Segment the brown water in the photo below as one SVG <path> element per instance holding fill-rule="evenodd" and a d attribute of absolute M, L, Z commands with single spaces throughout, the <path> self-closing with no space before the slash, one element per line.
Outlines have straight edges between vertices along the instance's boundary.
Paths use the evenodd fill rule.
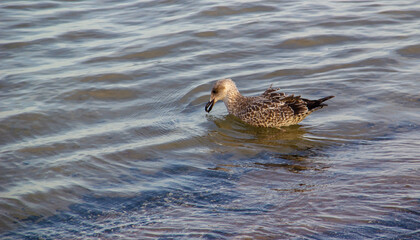
<path fill-rule="evenodd" d="M 420 3 L 416 1 L 271 1 L 43 1 L 1 1 L 0 9 L 0 239 L 13 239 L 131 239 L 245 239 L 357 239 L 375 238 L 420 239 Z M 288 93 L 313 98 L 335 95 L 327 107 L 313 114 L 298 125 L 279 130 L 253 128 L 228 115 L 222 103 L 217 103 L 209 115 L 204 110 L 214 80 L 233 77 L 243 95 L 258 95 L 272 84 Z"/>

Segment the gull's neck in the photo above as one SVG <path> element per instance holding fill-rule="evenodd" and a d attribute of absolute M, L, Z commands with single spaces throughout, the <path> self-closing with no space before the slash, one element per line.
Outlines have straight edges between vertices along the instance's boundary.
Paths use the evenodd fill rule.
<path fill-rule="evenodd" d="M 236 87 L 229 89 L 226 96 L 223 100 L 229 113 L 235 115 L 237 115 L 238 109 L 239 111 L 239 106 L 242 101 L 241 100 L 246 97 L 241 95 L 237 88 Z"/>

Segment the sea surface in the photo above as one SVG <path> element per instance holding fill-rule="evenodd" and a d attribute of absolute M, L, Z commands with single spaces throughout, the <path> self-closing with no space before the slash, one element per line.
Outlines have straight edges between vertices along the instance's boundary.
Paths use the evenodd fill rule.
<path fill-rule="evenodd" d="M 177 0 L 29 1 L 1 0 L 0 5 L 0 239 L 420 239 L 420 4 L 419 0 L 379 1 L 199 1 Z M 217 103 L 209 115 L 204 110 L 213 82 L 223 78 L 232 78 L 243 95 L 257 96 L 272 84 L 287 93 L 314 99 L 334 95 L 326 107 L 312 114 L 298 125 L 276 129 L 256 128 L 245 124 L 228 114 L 222 102 Z"/>

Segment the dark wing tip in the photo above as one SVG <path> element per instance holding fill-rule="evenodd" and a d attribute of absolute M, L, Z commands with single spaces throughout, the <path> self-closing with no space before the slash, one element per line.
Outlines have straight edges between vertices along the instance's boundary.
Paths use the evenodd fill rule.
<path fill-rule="evenodd" d="M 322 102 L 321 103 L 335 97 L 336 96 L 329 96 L 316 100 L 318 101 Z"/>
<path fill-rule="evenodd" d="M 313 100 L 303 99 L 307 104 L 308 109 L 310 110 L 318 108 L 321 108 L 328 105 L 323 103 L 324 102 L 336 96 L 326 96 L 328 97 L 321 98 L 317 100 Z"/>

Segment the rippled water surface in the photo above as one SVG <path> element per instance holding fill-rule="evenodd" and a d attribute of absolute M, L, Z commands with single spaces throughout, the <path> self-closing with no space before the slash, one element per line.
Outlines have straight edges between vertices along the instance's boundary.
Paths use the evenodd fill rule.
<path fill-rule="evenodd" d="M 158 1 L 1 1 L 0 10 L 0 239 L 86 239 L 157 239 L 245 239 L 358 239 L 373 238 L 420 239 L 420 3 L 416 1 Z M 298 125 L 279 129 L 264 129 L 251 127 L 228 115 L 223 103 L 217 103 L 209 115 L 203 110 L 214 81 L 226 77 L 233 78 L 243 95 L 259 95 L 272 84 L 288 93 L 313 98 L 335 95 L 327 107 L 313 114 Z"/>

